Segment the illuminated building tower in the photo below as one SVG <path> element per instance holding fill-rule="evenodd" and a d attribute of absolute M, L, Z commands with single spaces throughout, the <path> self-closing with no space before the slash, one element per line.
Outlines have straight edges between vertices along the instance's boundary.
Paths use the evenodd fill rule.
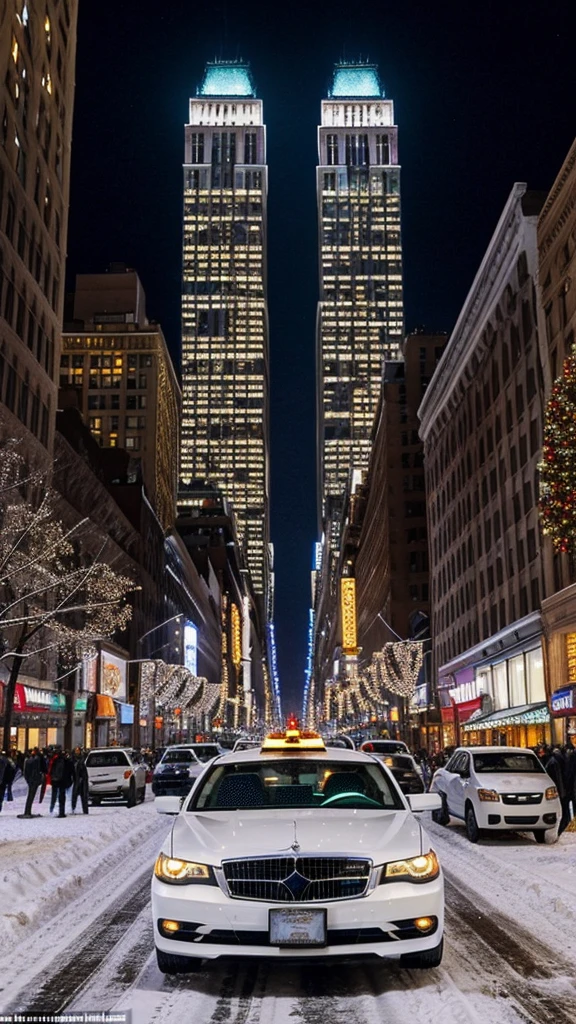
<path fill-rule="evenodd" d="M 338 549 L 344 493 L 352 470 L 366 470 L 369 458 L 373 423 L 381 386 L 383 359 L 399 359 L 403 328 L 402 264 L 400 226 L 400 170 L 392 100 L 385 99 L 375 64 L 337 64 L 328 99 L 322 101 L 317 180 L 320 268 L 320 297 L 317 321 L 317 396 L 319 514 L 323 529 L 329 534 L 332 547 Z"/>
<path fill-rule="evenodd" d="M 208 63 L 198 95 L 190 100 L 190 122 L 185 129 L 182 338 L 183 410 L 179 499 L 185 505 L 186 490 L 206 480 L 222 491 L 233 506 L 255 591 L 264 597 L 268 589 L 269 533 L 268 319 L 266 293 L 266 205 L 267 189 L 266 138 L 262 101 L 256 98 L 249 66 L 238 62 Z"/>

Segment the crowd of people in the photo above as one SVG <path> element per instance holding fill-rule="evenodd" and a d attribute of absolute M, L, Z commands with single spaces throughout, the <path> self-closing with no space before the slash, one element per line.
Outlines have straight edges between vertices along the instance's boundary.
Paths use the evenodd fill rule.
<path fill-rule="evenodd" d="M 28 819 L 38 816 L 32 810 L 35 797 L 42 804 L 46 790 L 50 787 L 50 814 L 57 809 L 59 817 L 66 817 L 66 798 L 69 793 L 72 813 L 76 812 L 78 804 L 83 814 L 88 814 L 88 774 L 85 757 L 87 753 L 78 746 L 71 752 L 59 746 L 41 749 L 33 747 L 26 756 L 22 751 L 0 751 L 0 812 L 5 801 L 12 802 L 13 798 L 12 786 L 19 777 L 23 778 L 27 786 L 27 794 L 24 812 L 17 817 Z"/>

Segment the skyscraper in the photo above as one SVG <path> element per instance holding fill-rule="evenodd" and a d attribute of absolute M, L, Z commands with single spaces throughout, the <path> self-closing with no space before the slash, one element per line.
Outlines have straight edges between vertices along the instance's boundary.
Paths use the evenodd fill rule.
<path fill-rule="evenodd" d="M 264 596 L 268 590 L 269 530 L 268 321 L 266 290 L 266 211 L 267 189 L 266 142 L 262 100 L 257 99 L 249 65 L 239 62 L 209 62 L 196 97 L 190 99 L 190 118 L 185 130 L 182 334 L 183 415 L 180 476 L 180 490 L 207 480 L 221 489 L 233 504 L 255 591 Z"/>
<path fill-rule="evenodd" d="M 381 385 L 383 359 L 399 359 L 403 328 L 402 263 L 400 229 L 400 174 L 397 139 L 392 100 L 385 99 L 376 64 L 336 64 L 328 99 L 322 100 L 317 185 L 319 231 L 320 295 L 317 320 L 317 437 L 319 516 L 323 529 L 329 533 L 332 547 L 338 549 L 344 493 L 352 470 L 366 470 L 371 446 L 371 433 Z"/>

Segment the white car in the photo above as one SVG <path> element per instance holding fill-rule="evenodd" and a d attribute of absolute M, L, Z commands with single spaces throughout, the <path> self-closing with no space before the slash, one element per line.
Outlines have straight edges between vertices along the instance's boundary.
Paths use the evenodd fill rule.
<path fill-rule="evenodd" d="M 420 794 L 406 798 L 383 763 L 370 755 L 343 749 L 326 749 L 320 737 L 292 731 L 265 739 L 261 750 L 229 753 L 211 762 L 184 801 L 172 796 L 156 798 L 157 810 L 178 815 L 155 864 L 152 882 L 152 910 L 158 965 L 165 974 L 183 973 L 195 969 L 203 959 L 234 956 L 282 959 L 336 957 L 395 958 L 405 967 L 426 968 L 438 966 L 442 959 L 444 908 L 442 872 L 429 838 L 412 812 L 440 807 L 436 795 Z"/>
<path fill-rule="evenodd" d="M 430 791 L 439 794 L 442 800 L 442 808 L 432 813 L 433 819 L 440 824 L 448 824 L 450 816 L 464 820 L 469 841 L 476 843 L 483 829 L 532 831 L 537 842 L 544 842 L 546 831 L 554 829 L 560 820 L 561 810 L 557 789 L 534 753 L 527 748 L 490 746 L 467 748 L 457 748 L 445 767 L 438 769 L 432 778 Z"/>
<path fill-rule="evenodd" d="M 125 801 L 129 808 L 145 800 L 147 767 L 142 758 L 129 748 L 110 747 L 90 750 L 86 757 L 86 766 L 88 775 L 89 799 L 93 805 L 98 805 L 105 799 L 120 799 Z"/>
<path fill-rule="evenodd" d="M 232 752 L 235 753 L 241 751 L 253 749 L 260 748 L 261 744 L 261 741 L 242 738 L 236 740 L 232 749 Z"/>
<path fill-rule="evenodd" d="M 152 782 L 152 790 L 155 796 L 164 795 L 187 795 L 195 779 L 200 775 L 204 768 L 204 764 L 197 756 L 192 746 L 184 744 L 167 746 L 153 773 Z"/>

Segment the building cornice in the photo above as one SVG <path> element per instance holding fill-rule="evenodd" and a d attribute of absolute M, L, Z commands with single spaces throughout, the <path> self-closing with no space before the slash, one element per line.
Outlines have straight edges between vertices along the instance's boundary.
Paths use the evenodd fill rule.
<path fill-rule="evenodd" d="M 514 267 L 519 252 L 520 226 L 525 221 L 534 221 L 534 250 L 536 246 L 536 217 L 528 217 L 522 212 L 521 201 L 527 190 L 527 183 L 515 183 L 494 232 L 441 359 L 418 410 L 418 416 L 421 422 L 420 434 L 425 441 L 438 416 L 448 403 L 467 365 L 468 359 L 477 346 L 479 337 L 500 298 L 507 277 Z"/>
<path fill-rule="evenodd" d="M 551 213 L 556 202 L 559 198 L 572 171 L 576 163 L 576 139 L 575 139 L 563 165 L 550 191 L 545 204 L 540 214 L 538 224 L 539 232 L 546 232 L 545 222 Z M 544 252 L 552 240 L 554 235 L 553 229 L 549 234 L 545 235 L 543 242 Z M 554 228 L 562 215 L 562 213 L 555 218 Z"/>

